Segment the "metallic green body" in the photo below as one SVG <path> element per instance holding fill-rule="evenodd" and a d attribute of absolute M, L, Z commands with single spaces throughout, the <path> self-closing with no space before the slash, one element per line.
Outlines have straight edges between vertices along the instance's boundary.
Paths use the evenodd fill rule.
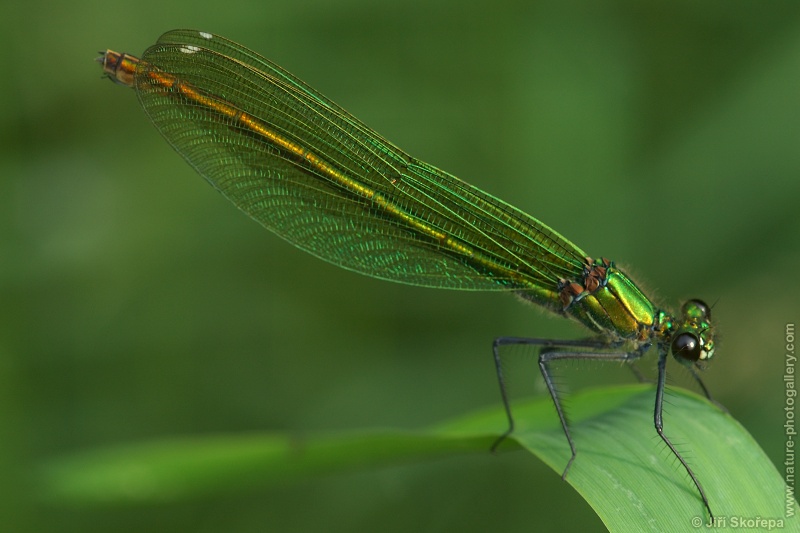
<path fill-rule="evenodd" d="M 654 325 L 656 310 L 652 303 L 633 282 L 623 272 L 612 267 L 608 271 L 606 284 L 573 304 L 567 313 L 597 333 L 610 333 L 621 339 L 642 339 L 649 336 L 648 330 Z"/>

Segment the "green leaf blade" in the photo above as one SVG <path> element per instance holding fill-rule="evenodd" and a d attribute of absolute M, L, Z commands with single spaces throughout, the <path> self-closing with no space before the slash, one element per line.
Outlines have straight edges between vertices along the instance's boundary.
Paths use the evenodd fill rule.
<path fill-rule="evenodd" d="M 422 431 L 368 430 L 301 438 L 272 433 L 171 439 L 85 453 L 52 461 L 44 470 L 44 493 L 55 502 L 85 505 L 177 501 L 300 480 L 341 471 L 370 468 L 460 453 L 489 453 L 489 447 L 507 425 L 503 409 L 495 408 L 474 413 Z M 649 385 L 591 389 L 570 397 L 571 427 L 578 453 L 566 480 L 586 499 L 610 531 L 687 530 L 709 520 L 701 499 L 687 474 L 658 437 L 653 427 L 654 389 Z M 800 527 L 796 518 L 786 518 L 787 509 L 796 515 L 797 503 L 787 497 L 782 477 L 751 436 L 732 417 L 696 394 L 672 388 L 665 399 L 664 430 L 684 455 L 706 491 L 719 526 L 734 527 L 731 521 L 741 519 L 784 520 L 784 528 Z M 560 475 L 571 454 L 549 398 L 539 398 L 513 406 L 517 429 L 498 452 L 521 447 L 539 458 Z"/>

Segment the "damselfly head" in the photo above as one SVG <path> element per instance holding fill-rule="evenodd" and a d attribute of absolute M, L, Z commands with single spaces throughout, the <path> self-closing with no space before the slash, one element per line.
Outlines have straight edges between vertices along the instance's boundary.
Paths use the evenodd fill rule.
<path fill-rule="evenodd" d="M 682 307 L 682 316 L 671 339 L 671 348 L 672 354 L 678 361 L 687 366 L 695 366 L 702 369 L 713 356 L 715 347 L 714 342 L 714 330 L 710 322 L 710 308 L 707 304 L 700 300 L 693 299 L 686 302 Z"/>

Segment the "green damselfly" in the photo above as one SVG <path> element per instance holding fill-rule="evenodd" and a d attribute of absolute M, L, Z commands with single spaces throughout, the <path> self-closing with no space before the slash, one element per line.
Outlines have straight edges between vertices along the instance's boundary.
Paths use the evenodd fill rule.
<path fill-rule="evenodd" d="M 336 265 L 374 277 L 416 285 L 450 289 L 507 291 L 560 315 L 580 322 L 595 335 L 590 340 L 565 340 L 501 337 L 494 340 L 493 351 L 508 427 L 492 449 L 515 429 L 501 365 L 499 347 L 514 344 L 539 346 L 539 365 L 572 453 L 561 477 L 565 477 L 576 456 L 576 450 L 550 369 L 551 362 L 570 359 L 635 362 L 654 346 L 659 357 L 654 416 L 656 432 L 687 471 L 711 515 L 708 499 L 697 477 L 663 431 L 662 411 L 667 359 L 670 354 L 689 370 L 709 399 L 710 395 L 696 372 L 714 355 L 714 335 L 709 306 L 699 300 L 688 300 L 678 316 L 658 308 L 611 260 L 592 258 L 551 228 L 514 207 L 400 150 L 315 90 L 270 61 L 240 45 L 210 33 L 191 30 L 174 30 L 166 33 L 139 58 L 107 50 L 99 59 L 108 78 L 133 88 L 150 119 L 175 150 L 211 184 L 245 213 L 295 246 Z"/>

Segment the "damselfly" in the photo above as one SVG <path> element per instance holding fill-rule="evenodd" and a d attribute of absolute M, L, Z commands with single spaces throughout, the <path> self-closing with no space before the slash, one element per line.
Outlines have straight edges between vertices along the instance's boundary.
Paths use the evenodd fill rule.
<path fill-rule="evenodd" d="M 635 362 L 654 346 L 659 359 L 654 415 L 656 432 L 687 471 L 711 515 L 708 499 L 697 477 L 663 431 L 662 410 L 668 355 L 690 370 L 707 397 L 711 398 L 696 371 L 714 356 L 714 334 L 709 306 L 699 300 L 688 300 L 677 315 L 657 307 L 614 262 L 604 258 L 593 259 L 554 230 L 516 208 L 400 150 L 337 105 L 272 62 L 238 44 L 209 33 L 190 30 L 168 31 L 139 58 L 107 50 L 99 59 L 109 79 L 133 88 L 151 121 L 178 153 L 220 192 L 251 217 L 297 247 L 344 268 L 387 280 L 436 288 L 507 291 L 586 326 L 595 336 L 587 340 L 554 340 L 534 338 L 501 337 L 494 340 L 493 351 L 508 427 L 495 446 L 513 431 L 514 423 L 500 361 L 499 347 L 512 344 L 539 346 L 539 365 L 572 453 L 561 477 L 566 477 L 577 453 L 549 365 L 555 361 L 572 359 Z"/>

